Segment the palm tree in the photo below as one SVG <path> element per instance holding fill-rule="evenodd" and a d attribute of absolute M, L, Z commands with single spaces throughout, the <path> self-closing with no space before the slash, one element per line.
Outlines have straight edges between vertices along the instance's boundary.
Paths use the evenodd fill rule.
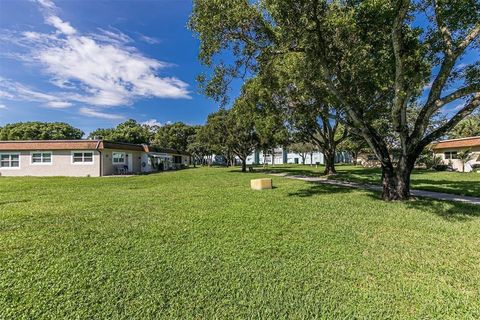
<path fill-rule="evenodd" d="M 473 154 L 472 154 L 470 149 L 466 149 L 461 151 L 460 150 L 457 154 L 458 161 L 459 160 L 460 160 L 462 164 L 462 172 L 464 172 L 465 168 L 465 164 L 473 158 Z"/>

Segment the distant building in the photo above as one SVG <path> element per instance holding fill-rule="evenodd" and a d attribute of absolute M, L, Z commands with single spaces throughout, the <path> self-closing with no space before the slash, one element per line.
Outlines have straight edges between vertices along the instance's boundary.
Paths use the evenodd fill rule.
<path fill-rule="evenodd" d="M 176 169 L 189 164 L 189 155 L 172 150 L 162 150 L 139 144 L 120 143 L 102 140 L 33 140 L 29 141 L 0 141 L 0 176 L 91 176 L 95 177 L 119 174 L 128 174 Z"/>
<path fill-rule="evenodd" d="M 302 164 L 302 157 L 296 153 L 290 152 L 286 149 L 282 148 L 274 148 L 274 155 L 266 153 L 264 156 L 263 151 L 257 150 L 250 155 L 247 159 L 247 165 L 256 164 L 260 165 L 265 163 L 270 165 L 273 164 Z M 310 153 L 306 153 L 305 164 L 317 164 L 324 165 L 324 157 L 323 153 L 317 151 L 317 152 Z M 351 156 L 346 152 L 337 152 L 335 161 L 338 163 L 347 163 L 351 162 Z"/>
<path fill-rule="evenodd" d="M 469 149 L 472 153 L 472 159 L 465 164 L 465 172 L 469 172 L 472 171 L 472 164 L 480 164 L 480 136 L 476 137 L 472 137 L 439 141 L 432 144 L 432 150 L 436 156 L 440 156 L 445 164 L 451 164 L 454 169 L 461 171 L 462 169 L 462 163 L 458 158 L 458 154 L 460 151 Z"/>

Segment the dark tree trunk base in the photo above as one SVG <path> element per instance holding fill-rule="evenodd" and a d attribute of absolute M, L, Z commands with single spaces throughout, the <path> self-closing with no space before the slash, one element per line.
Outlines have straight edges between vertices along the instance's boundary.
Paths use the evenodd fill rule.
<path fill-rule="evenodd" d="M 410 188 L 410 178 L 411 170 L 402 168 L 397 169 L 397 171 L 394 171 L 393 168 L 382 168 L 382 199 L 388 201 L 403 201 L 411 199 Z"/>

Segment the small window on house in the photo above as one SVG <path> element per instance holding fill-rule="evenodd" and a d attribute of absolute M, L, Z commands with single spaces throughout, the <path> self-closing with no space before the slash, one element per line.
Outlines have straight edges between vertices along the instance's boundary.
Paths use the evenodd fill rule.
<path fill-rule="evenodd" d="M 445 152 L 445 159 L 447 160 L 458 159 L 457 152 L 455 151 L 451 152 Z"/>
<path fill-rule="evenodd" d="M 93 152 L 74 152 L 73 155 L 73 160 L 72 158 L 73 163 L 93 163 Z"/>
<path fill-rule="evenodd" d="M 113 152 L 112 155 L 112 163 L 115 164 L 125 164 L 125 153 L 119 152 Z"/>
<path fill-rule="evenodd" d="M 50 152 L 33 152 L 31 155 L 31 163 L 34 164 L 51 164 L 52 162 L 52 153 Z"/>
<path fill-rule="evenodd" d="M 19 154 L 0 154 L 0 168 L 19 168 L 20 162 L 19 158 Z"/>

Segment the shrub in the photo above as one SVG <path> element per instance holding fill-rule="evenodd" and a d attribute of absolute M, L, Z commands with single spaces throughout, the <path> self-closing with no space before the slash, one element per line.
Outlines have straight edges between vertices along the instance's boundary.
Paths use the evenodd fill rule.
<path fill-rule="evenodd" d="M 442 164 L 438 164 L 432 167 L 432 168 L 437 171 L 446 171 L 449 167 L 449 165 Z"/>

